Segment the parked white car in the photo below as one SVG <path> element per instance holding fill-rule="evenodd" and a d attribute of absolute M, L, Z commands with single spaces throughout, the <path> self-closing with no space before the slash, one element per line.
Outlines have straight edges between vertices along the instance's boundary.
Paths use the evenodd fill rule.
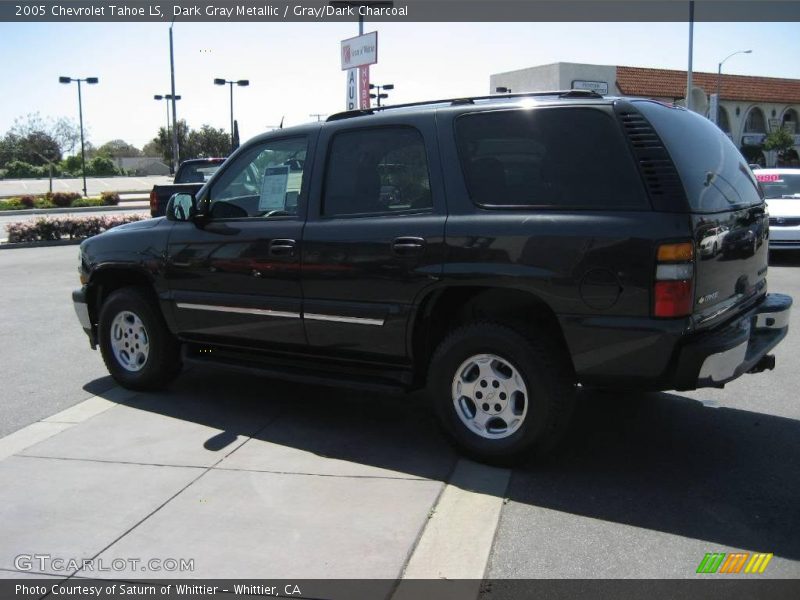
<path fill-rule="evenodd" d="M 764 190 L 767 201 L 769 216 L 769 250 L 788 249 L 800 249 L 800 169 L 794 168 L 776 168 L 774 169 L 758 169 L 753 172 Z"/>

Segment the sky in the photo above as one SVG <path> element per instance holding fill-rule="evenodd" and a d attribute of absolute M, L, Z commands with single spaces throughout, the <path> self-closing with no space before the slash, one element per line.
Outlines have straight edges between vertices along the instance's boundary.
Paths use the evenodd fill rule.
<path fill-rule="evenodd" d="M 0 136 L 10 128 L 15 118 L 38 112 L 44 117 L 78 119 L 77 85 L 58 84 L 58 76 L 99 77 L 100 84 L 83 88 L 84 118 L 89 140 L 96 145 L 120 138 L 141 148 L 166 124 L 166 102 L 155 102 L 152 95 L 170 93 L 168 25 L 163 23 L 0 23 Z M 371 67 L 371 80 L 377 84 L 393 83 L 390 103 L 489 93 L 489 75 L 495 73 L 555 62 L 567 62 L 686 69 L 688 61 L 688 23 L 372 23 L 366 22 L 364 31 L 378 30 L 378 64 Z M 250 79 L 250 87 L 234 88 L 234 111 L 243 141 L 284 121 L 286 127 L 315 119 L 311 113 L 331 114 L 345 109 L 345 75 L 339 64 L 339 41 L 357 35 L 358 23 L 176 23 L 174 27 L 175 58 L 178 117 L 195 129 L 204 124 L 230 130 L 229 88 L 213 85 L 213 78 Z M 725 63 L 724 73 L 800 78 L 800 37 L 797 23 L 696 23 L 694 29 L 694 71 L 716 72 L 718 62 L 733 51 L 751 49 L 753 54 L 735 56 Z"/>

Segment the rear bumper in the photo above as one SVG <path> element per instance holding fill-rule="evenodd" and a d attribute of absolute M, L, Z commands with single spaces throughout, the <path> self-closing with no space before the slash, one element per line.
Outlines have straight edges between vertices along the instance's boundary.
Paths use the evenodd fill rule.
<path fill-rule="evenodd" d="M 757 306 L 720 328 L 694 336 L 681 345 L 677 351 L 672 389 L 687 390 L 705 387 L 720 387 L 745 373 L 760 367 L 761 360 L 787 335 L 792 303 L 792 298 L 782 294 L 769 294 Z"/>
<path fill-rule="evenodd" d="M 89 338 L 92 348 L 96 348 L 96 333 L 91 321 L 88 304 L 86 287 L 85 286 L 72 292 L 73 306 L 80 324 L 86 334 Z"/>

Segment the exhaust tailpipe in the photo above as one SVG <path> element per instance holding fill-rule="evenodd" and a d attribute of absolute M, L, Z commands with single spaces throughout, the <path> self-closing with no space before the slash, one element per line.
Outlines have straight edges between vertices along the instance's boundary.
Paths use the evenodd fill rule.
<path fill-rule="evenodd" d="M 775 367 L 775 356 L 770 354 L 762 357 L 748 372 L 752 374 L 759 373 L 768 370 L 773 370 Z"/>

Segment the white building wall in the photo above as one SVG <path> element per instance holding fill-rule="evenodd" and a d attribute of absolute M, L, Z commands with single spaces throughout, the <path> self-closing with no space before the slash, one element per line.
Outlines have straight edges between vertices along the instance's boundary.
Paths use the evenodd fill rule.
<path fill-rule="evenodd" d="M 565 90 L 572 89 L 574 81 L 589 81 L 602 82 L 608 84 L 608 93 L 614 95 L 619 94 L 616 84 L 616 67 L 612 66 L 571 63 L 555 63 L 525 69 L 490 75 L 490 93 L 495 93 L 495 89 L 500 86 L 510 88 L 513 93 Z"/>

